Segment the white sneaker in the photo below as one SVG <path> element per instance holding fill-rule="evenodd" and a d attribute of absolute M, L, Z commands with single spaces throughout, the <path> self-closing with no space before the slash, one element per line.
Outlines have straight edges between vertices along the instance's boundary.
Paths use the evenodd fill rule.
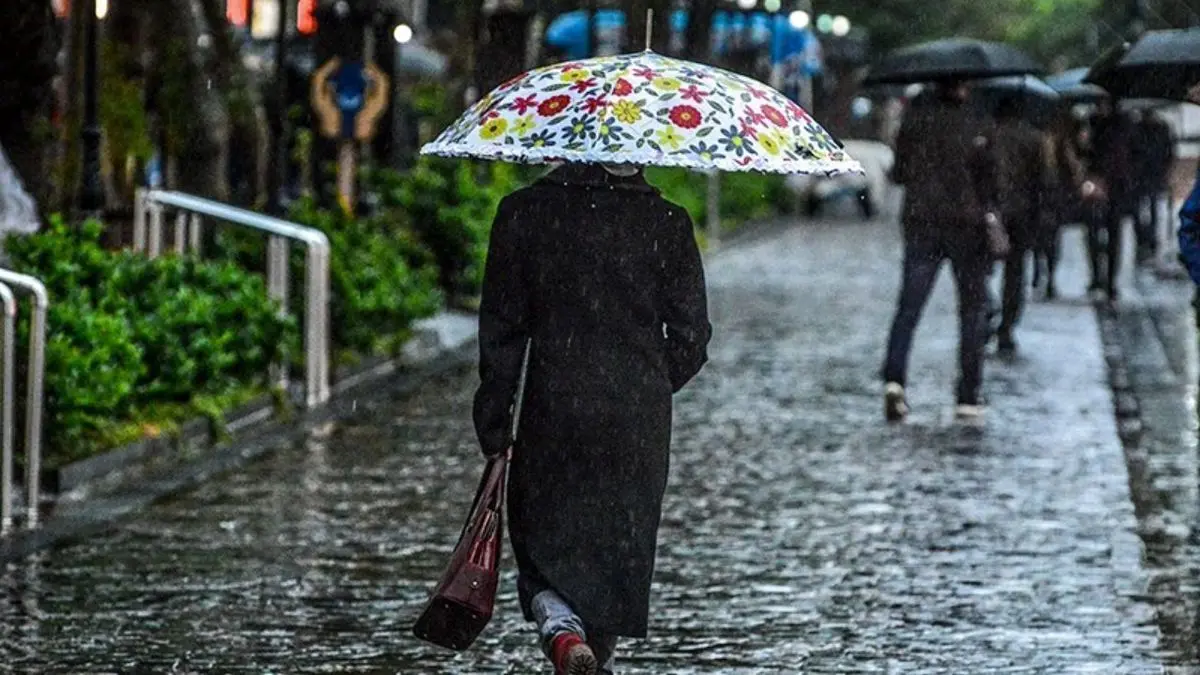
<path fill-rule="evenodd" d="M 955 410 L 955 414 L 956 418 L 964 420 L 975 420 L 982 417 L 986 409 L 984 405 L 980 404 L 967 404 L 961 403 L 956 405 Z"/>
<path fill-rule="evenodd" d="M 888 382 L 885 386 L 885 418 L 890 422 L 898 422 L 904 420 L 907 415 L 909 410 L 905 398 L 905 391 L 903 386 L 895 382 Z"/>

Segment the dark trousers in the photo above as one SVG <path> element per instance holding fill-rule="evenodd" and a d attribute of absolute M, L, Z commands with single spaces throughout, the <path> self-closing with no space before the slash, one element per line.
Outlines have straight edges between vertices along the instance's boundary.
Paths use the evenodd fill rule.
<path fill-rule="evenodd" d="M 1158 255 L 1159 235 L 1159 204 L 1165 189 L 1152 189 L 1145 192 L 1139 200 L 1136 222 L 1136 231 L 1138 255 L 1140 260 Z"/>
<path fill-rule="evenodd" d="M 1091 289 L 1101 289 L 1107 292 L 1111 297 L 1116 295 L 1116 286 L 1122 249 L 1123 226 L 1123 217 L 1131 210 L 1116 201 L 1089 210 L 1087 221 L 1087 245 L 1091 265 Z"/>
<path fill-rule="evenodd" d="M 1011 250 L 1003 262 L 1003 275 L 1001 321 L 998 331 L 1002 338 L 1010 338 L 1023 312 L 1026 297 L 1025 290 L 1027 281 L 1026 270 L 1026 258 L 1033 245 L 1034 223 L 1024 222 L 1015 216 L 1007 215 L 1004 221 L 1008 226 L 1011 242 Z"/>
<path fill-rule="evenodd" d="M 1003 265 L 1003 276 L 1001 320 L 998 332 L 1001 338 L 1010 338 L 1023 312 L 1025 301 L 1026 271 L 1026 259 L 1029 248 L 1025 245 L 1019 245 L 1014 241 L 1013 246 Z"/>
<path fill-rule="evenodd" d="M 946 246 L 938 242 L 914 240 L 906 243 L 901 293 L 891 328 L 883 374 L 885 381 L 905 384 L 912 341 L 924 307 L 931 293 L 942 261 L 950 259 L 958 297 L 958 309 L 960 327 L 958 401 L 962 403 L 977 403 L 982 382 L 983 354 L 987 338 L 986 315 L 987 301 L 986 280 L 990 262 L 982 249 L 968 252 L 954 246 Z"/>

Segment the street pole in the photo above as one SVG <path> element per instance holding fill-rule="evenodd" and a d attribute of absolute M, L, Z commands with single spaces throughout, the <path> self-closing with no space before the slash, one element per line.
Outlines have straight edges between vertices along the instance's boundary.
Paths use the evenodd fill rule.
<path fill-rule="evenodd" d="M 81 130 L 82 152 L 82 179 L 78 202 L 79 208 L 85 213 L 94 214 L 104 210 L 105 198 L 101 176 L 101 131 L 98 112 L 98 37 L 99 25 L 96 13 L 96 0 L 87 0 L 83 18 L 85 22 L 84 123 Z"/>
<path fill-rule="evenodd" d="M 290 0 L 279 0 L 278 6 L 275 63 L 275 90 L 274 95 L 278 116 L 275 122 L 268 179 L 268 212 L 277 215 L 283 215 L 283 189 L 287 182 L 288 170 L 288 151 L 287 144 L 288 130 L 286 52 Z"/>

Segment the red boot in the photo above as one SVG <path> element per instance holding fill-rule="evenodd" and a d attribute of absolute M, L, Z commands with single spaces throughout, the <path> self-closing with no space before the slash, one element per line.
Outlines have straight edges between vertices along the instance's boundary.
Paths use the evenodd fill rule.
<path fill-rule="evenodd" d="M 551 643 L 551 659 L 554 665 L 556 675 L 596 675 L 597 669 L 597 662 L 593 651 L 579 635 L 573 633 L 565 632 L 554 637 Z"/>

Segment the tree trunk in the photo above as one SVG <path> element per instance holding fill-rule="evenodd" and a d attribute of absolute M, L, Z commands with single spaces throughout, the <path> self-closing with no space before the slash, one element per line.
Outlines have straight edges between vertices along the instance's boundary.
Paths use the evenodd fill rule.
<path fill-rule="evenodd" d="M 158 26 L 162 35 L 174 35 L 176 58 L 180 59 L 181 73 L 168 73 L 167 77 L 183 77 L 181 93 L 187 94 L 184 99 L 173 101 L 169 115 L 175 118 L 174 127 L 181 137 L 177 139 L 176 156 L 182 190 L 222 201 L 228 201 L 229 195 L 227 175 L 231 120 L 224 101 L 197 48 L 201 35 L 207 33 L 204 19 L 191 0 L 155 0 L 162 3 Z"/>
<path fill-rule="evenodd" d="M 199 0 L 202 17 L 213 39 L 214 55 L 211 71 L 219 89 L 230 103 L 231 134 L 238 147 L 250 147 L 255 150 L 249 154 L 253 159 L 250 163 L 253 179 L 248 196 L 250 202 L 261 203 L 266 197 L 272 128 L 278 133 L 287 110 L 273 111 L 279 119 L 270 120 L 260 91 L 242 62 L 240 51 L 235 43 L 225 14 L 223 0 Z M 297 0 L 279 0 L 295 5 Z M 296 9 L 292 8 L 288 16 L 294 15 Z M 285 73 L 277 73 L 276 77 L 285 77 Z"/>
<path fill-rule="evenodd" d="M 74 198 L 80 173 L 80 142 L 79 135 L 82 113 L 82 78 L 84 47 L 84 12 L 89 3 L 78 0 L 71 3 L 68 22 L 65 71 L 60 86 L 62 106 L 58 129 L 55 176 L 50 209 L 61 212 L 68 211 Z"/>

